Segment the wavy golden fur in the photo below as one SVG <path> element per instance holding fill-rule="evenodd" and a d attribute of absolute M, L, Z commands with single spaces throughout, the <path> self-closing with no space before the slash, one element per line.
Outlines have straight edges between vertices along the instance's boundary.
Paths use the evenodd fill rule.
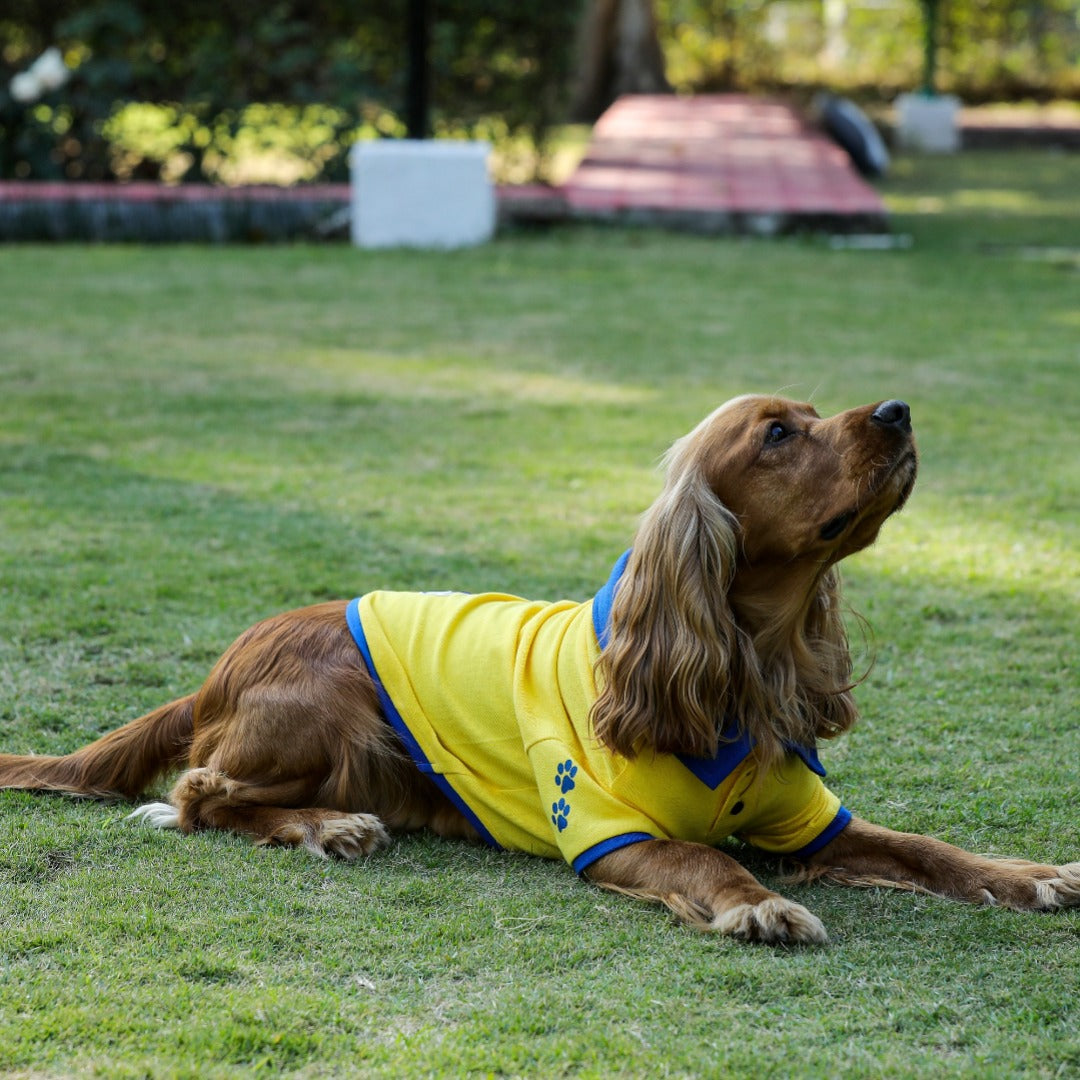
<path fill-rule="evenodd" d="M 673 446 L 666 457 L 666 486 L 639 525 L 625 579 L 613 606 L 611 640 L 598 662 L 598 683 L 602 689 L 591 714 L 596 735 L 613 751 L 629 756 L 645 745 L 660 752 L 715 756 L 718 746 L 717 718 L 728 718 L 753 737 L 767 760 L 782 757 L 784 743 L 809 745 L 847 730 L 858 718 L 850 685 L 852 666 L 840 604 L 840 577 L 827 558 L 812 557 L 797 591 L 769 590 L 758 598 L 753 621 L 739 618 L 732 607 L 732 586 L 746 553 L 742 543 L 738 493 L 725 504 L 707 473 L 710 446 L 718 428 L 737 425 L 759 430 L 745 415 L 761 403 L 749 398 L 728 403 Z M 797 470 L 789 469 L 763 493 L 778 507 L 787 507 L 786 487 L 797 481 Z M 835 451 L 820 437 L 813 452 L 826 457 Z M 747 469 L 764 467 L 756 457 Z"/>
<path fill-rule="evenodd" d="M 838 561 L 872 543 L 885 520 L 904 504 L 915 480 L 916 456 L 907 404 L 894 400 L 863 406 L 824 420 L 807 404 L 754 395 L 727 402 L 669 452 L 664 490 L 644 516 L 613 604 L 609 640 L 596 665 L 598 696 L 591 714 L 595 736 L 615 754 L 674 753 L 714 755 L 726 724 L 734 720 L 753 740 L 766 763 L 783 755 L 785 742 L 809 745 L 847 730 L 856 719 L 851 664 L 840 607 Z M 415 766 L 380 711 L 375 687 L 347 627 L 344 600 L 286 613 L 251 627 L 227 650 L 196 693 L 159 708 L 80 750 L 58 757 L 0 755 L 0 786 L 135 798 L 162 773 L 183 768 L 167 803 L 150 803 L 135 812 L 160 827 L 230 829 L 262 843 L 301 846 L 320 856 L 356 857 L 389 842 L 388 831 L 428 828 L 445 837 L 476 837 L 467 819 Z M 751 940 L 813 944 L 826 940 L 823 925 L 805 908 L 763 887 L 728 852 L 677 838 L 636 841 L 589 865 L 587 877 L 606 888 L 662 902 L 689 924 Z M 968 901 L 1042 910 L 1080 904 L 1080 862 L 1061 866 L 983 858 L 927 837 L 895 832 L 856 819 L 805 861 L 804 877 L 923 890 Z"/>

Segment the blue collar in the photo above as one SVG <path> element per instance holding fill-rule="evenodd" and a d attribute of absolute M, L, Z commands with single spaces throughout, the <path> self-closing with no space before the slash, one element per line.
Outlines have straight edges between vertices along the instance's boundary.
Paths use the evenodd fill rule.
<path fill-rule="evenodd" d="M 610 623 L 612 606 L 616 590 L 627 565 L 631 553 L 629 549 L 618 558 L 608 580 L 593 599 L 593 624 L 600 650 L 606 649 L 610 636 Z"/>
<path fill-rule="evenodd" d="M 754 746 L 753 739 L 730 722 L 721 733 L 721 742 L 717 754 L 711 758 L 677 755 L 680 762 L 711 790 L 715 790 L 750 754 Z M 786 741 L 784 747 L 787 752 L 801 759 L 808 768 L 819 776 L 824 777 L 826 772 L 818 756 L 816 747 L 809 747 Z"/>
<path fill-rule="evenodd" d="M 719 751 L 711 758 L 677 755 L 679 760 L 703 783 L 714 791 L 749 755 L 754 747 L 754 740 L 730 720 L 722 729 Z M 603 650 L 609 642 L 611 613 L 614 596 L 631 554 L 629 550 L 620 555 L 607 581 L 594 598 L 592 615 L 594 628 L 599 646 Z M 823 777 L 827 774 L 819 759 L 816 746 L 804 746 L 793 743 L 785 743 L 786 750 L 800 758 L 812 772 Z"/>

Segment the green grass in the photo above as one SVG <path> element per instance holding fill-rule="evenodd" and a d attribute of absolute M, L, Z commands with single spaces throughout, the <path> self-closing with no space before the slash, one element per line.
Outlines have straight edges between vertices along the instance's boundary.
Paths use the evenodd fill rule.
<path fill-rule="evenodd" d="M 571 230 L 506 236 L 486 248 L 450 254 L 362 253 L 342 247 L 244 249 L 12 247 L 0 258 L 0 748 L 12 751 L 64 752 L 197 684 L 231 638 L 262 614 L 375 586 L 514 590 L 533 596 L 586 598 L 600 583 L 657 489 L 656 458 L 713 405 L 738 392 L 784 390 L 830 411 L 894 395 L 911 402 L 924 464 L 912 503 L 847 570 L 848 598 L 873 624 L 876 663 L 859 692 L 864 722 L 825 754 L 831 784 L 853 811 L 893 827 L 928 831 L 975 850 L 1063 861 L 1080 857 L 1077 689 L 1080 294 L 1080 161 L 1020 153 L 902 161 L 884 189 L 914 247 L 904 252 L 832 251 L 817 241 L 745 243 L 648 232 Z M 16 1076 L 412 1075 L 1065 1076 L 1080 1072 L 1080 913 L 1028 916 L 899 893 L 785 886 L 824 920 L 834 941 L 827 950 L 760 949 L 686 931 L 661 911 L 588 888 L 561 864 L 410 837 L 360 866 L 323 862 L 214 833 L 185 838 L 126 824 L 126 806 L 0 793 L 0 1072 Z M 769 860 L 743 853 L 766 883 L 780 880 Z"/>

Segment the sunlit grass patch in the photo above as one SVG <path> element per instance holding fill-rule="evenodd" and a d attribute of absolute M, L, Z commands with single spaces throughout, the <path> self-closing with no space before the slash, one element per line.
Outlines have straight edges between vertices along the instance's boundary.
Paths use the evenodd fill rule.
<path fill-rule="evenodd" d="M 931 241 L 934 231 L 957 242 L 987 248 L 995 244 L 1059 245 L 1079 242 L 1074 224 L 1080 219 L 1080 166 L 1076 155 L 1061 152 L 971 151 L 951 156 L 901 156 L 894 163 L 887 179 L 880 184 L 886 206 L 902 226 L 908 217 L 921 238 Z M 962 235 L 954 228 L 962 222 Z"/>

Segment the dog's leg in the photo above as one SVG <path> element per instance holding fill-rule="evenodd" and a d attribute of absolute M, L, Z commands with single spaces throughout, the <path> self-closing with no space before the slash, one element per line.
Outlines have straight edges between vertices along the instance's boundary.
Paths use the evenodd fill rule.
<path fill-rule="evenodd" d="M 139 808 L 133 815 L 161 828 L 177 828 L 187 832 L 202 828 L 219 828 L 250 836 L 256 843 L 301 847 L 321 857 L 333 855 L 349 859 L 368 854 L 389 843 L 390 837 L 381 820 L 376 815 L 321 808 L 293 808 L 275 803 L 303 800 L 309 786 L 304 781 L 258 784 L 236 781 L 213 769 L 197 768 L 185 773 L 172 790 L 169 803 L 153 803 Z"/>
<path fill-rule="evenodd" d="M 810 877 L 823 877 L 847 884 L 907 888 L 979 904 L 1003 906 L 1018 910 L 1046 910 L 1080 905 L 1080 862 L 1058 867 L 1015 859 L 992 859 L 972 854 L 934 838 L 897 832 L 854 818 L 843 832 L 820 851 L 806 860 Z"/>
<path fill-rule="evenodd" d="M 188 756 L 189 769 L 177 782 L 167 802 L 141 807 L 135 814 L 152 825 L 183 829 L 220 828 L 250 836 L 258 843 L 302 847 L 316 854 L 350 858 L 369 853 L 388 841 L 388 829 L 412 830 L 428 826 L 443 836 L 477 836 L 465 818 L 414 765 L 378 709 L 376 690 L 347 627 L 344 603 L 329 603 L 278 616 L 248 630 L 222 657 L 194 699 L 194 735 Z"/>
<path fill-rule="evenodd" d="M 606 888 L 663 903 L 690 925 L 747 940 L 771 943 L 818 944 L 828 941 L 823 924 L 808 909 L 765 888 L 743 867 L 727 854 L 705 845 L 674 840 L 647 840 L 624 847 L 598 860 L 586 872 L 589 879 Z"/>

